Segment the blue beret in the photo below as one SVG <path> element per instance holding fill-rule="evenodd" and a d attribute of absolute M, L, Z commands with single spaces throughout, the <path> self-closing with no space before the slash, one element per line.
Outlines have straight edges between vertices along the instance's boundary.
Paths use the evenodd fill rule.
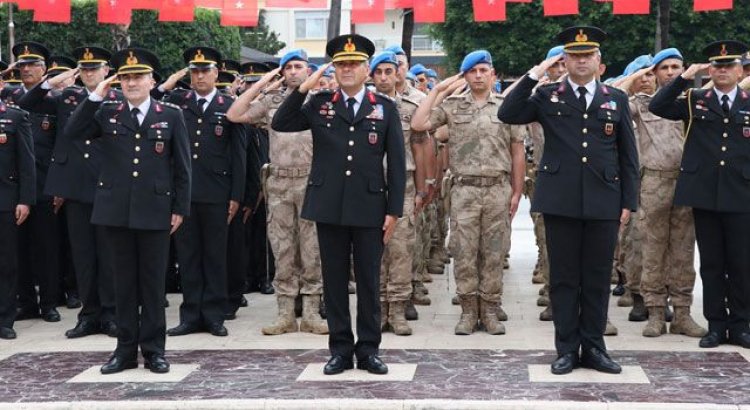
<path fill-rule="evenodd" d="M 327 77 L 333 77 L 334 75 L 335 69 L 331 64 L 325 71 L 323 75 Z"/>
<path fill-rule="evenodd" d="M 623 74 L 625 76 L 631 75 L 639 70 L 653 65 L 653 58 L 649 55 L 641 55 L 628 64 Z"/>
<path fill-rule="evenodd" d="M 416 65 L 412 66 L 409 72 L 415 76 L 422 74 L 426 74 L 427 70 L 425 66 L 421 64 L 414 64 Z"/>
<path fill-rule="evenodd" d="M 307 62 L 308 58 L 306 51 L 302 49 L 293 49 L 286 53 L 280 60 L 279 65 L 283 68 L 289 62 L 293 60 L 299 60 Z"/>
<path fill-rule="evenodd" d="M 438 78 L 437 73 L 432 69 L 428 69 L 427 72 L 427 77 L 434 78 Z"/>
<path fill-rule="evenodd" d="M 478 64 L 482 63 L 486 63 L 492 66 L 492 58 L 489 52 L 485 50 L 478 50 L 470 53 L 464 58 L 462 63 L 460 67 L 460 72 L 464 73 L 470 70 Z"/>
<path fill-rule="evenodd" d="M 317 64 L 309 63 L 308 66 L 312 71 L 313 72 L 317 71 L 319 68 L 319 66 Z"/>
<path fill-rule="evenodd" d="M 396 59 L 396 54 L 392 52 L 388 51 L 384 51 L 377 54 L 371 59 L 370 66 L 370 75 L 372 76 L 373 72 L 374 72 L 378 65 L 385 63 L 393 64 L 397 69 L 398 65 L 398 61 Z"/>
<path fill-rule="evenodd" d="M 417 80 L 416 76 L 412 73 L 411 72 L 407 72 L 406 77 L 408 79 L 416 82 Z"/>
<path fill-rule="evenodd" d="M 547 54 L 545 59 L 549 59 L 556 56 L 563 54 L 564 50 L 564 48 L 561 44 L 560 46 L 556 46 L 550 49 Z"/>
<path fill-rule="evenodd" d="M 392 45 L 385 48 L 384 51 L 388 51 L 393 53 L 397 55 L 406 55 L 406 54 L 403 48 L 399 45 Z"/>
<path fill-rule="evenodd" d="M 675 58 L 683 60 L 683 56 L 677 48 L 668 48 L 660 51 L 655 55 L 653 59 L 653 64 L 655 68 L 657 66 L 666 59 Z"/>
<path fill-rule="evenodd" d="M 494 89 L 496 93 L 501 93 L 502 91 L 502 83 L 500 80 L 496 80 L 494 84 Z"/>

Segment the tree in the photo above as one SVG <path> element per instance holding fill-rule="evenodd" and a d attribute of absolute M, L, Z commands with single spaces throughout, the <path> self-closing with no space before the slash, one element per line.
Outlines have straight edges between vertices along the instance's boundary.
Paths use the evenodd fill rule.
<path fill-rule="evenodd" d="M 271 55 L 275 55 L 280 50 L 287 45 L 283 42 L 278 40 L 279 36 L 277 32 L 271 30 L 266 23 L 265 18 L 265 12 L 261 10 L 259 15 L 259 19 L 257 27 L 242 29 L 242 45 Z"/>

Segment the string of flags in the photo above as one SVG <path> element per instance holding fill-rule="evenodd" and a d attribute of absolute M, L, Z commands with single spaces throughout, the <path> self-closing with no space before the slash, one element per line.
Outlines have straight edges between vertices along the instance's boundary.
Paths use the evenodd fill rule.
<path fill-rule="evenodd" d="M 193 22 L 195 8 L 207 8 L 221 10 L 221 25 L 253 27 L 258 23 L 259 0 L 98 0 L 98 22 L 104 24 L 130 24 L 132 10 L 158 10 L 160 22 Z M 416 23 L 440 23 L 445 21 L 446 0 L 352 0 L 352 24 L 380 23 L 385 21 L 385 10 L 412 8 Z M 579 0 L 471 0 L 474 12 L 474 20 L 478 22 L 506 21 L 506 4 L 511 3 L 530 3 L 534 1 L 543 1 L 544 16 L 575 15 L 579 13 Z M 20 10 L 32 10 L 34 14 L 33 21 L 38 22 L 69 23 L 71 19 L 71 0 L 4 0 L 16 4 Z M 600 3 L 612 3 L 612 13 L 620 15 L 651 14 L 651 5 L 649 0 L 593 0 Z M 328 9 L 328 0 L 265 0 L 265 8 L 287 8 Z M 733 0 L 693 0 L 693 10 L 699 12 L 729 10 L 733 9 Z"/>

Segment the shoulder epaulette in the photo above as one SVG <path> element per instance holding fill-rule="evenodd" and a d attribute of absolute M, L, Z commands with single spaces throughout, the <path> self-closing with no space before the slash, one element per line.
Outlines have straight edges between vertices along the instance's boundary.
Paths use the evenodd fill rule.
<path fill-rule="evenodd" d="M 122 102 L 122 100 L 103 100 L 102 102 L 103 106 L 105 103 L 106 105 L 121 104 Z"/>
<path fill-rule="evenodd" d="M 372 91 L 373 94 L 377 96 L 381 97 L 393 102 L 395 101 L 394 99 L 387 95 L 379 92 L 377 91 Z"/>
<path fill-rule="evenodd" d="M 157 101 L 157 104 L 160 104 L 164 106 L 172 108 L 177 110 L 181 110 L 181 108 L 177 105 L 169 102 L 161 101 Z"/>
<path fill-rule="evenodd" d="M 337 90 L 326 88 L 323 88 L 319 89 L 310 91 L 310 94 L 313 95 L 327 95 L 334 94 Z"/>

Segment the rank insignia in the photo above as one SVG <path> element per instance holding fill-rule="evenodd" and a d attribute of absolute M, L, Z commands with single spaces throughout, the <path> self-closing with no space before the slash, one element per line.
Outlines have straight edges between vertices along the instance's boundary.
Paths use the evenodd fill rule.
<path fill-rule="evenodd" d="M 164 142 L 160 141 L 157 141 L 154 148 L 156 153 L 158 154 L 162 154 L 164 150 Z"/>
<path fill-rule="evenodd" d="M 612 123 L 606 123 L 605 126 L 604 131 L 607 136 L 611 136 L 613 134 L 614 130 L 614 124 Z"/>
<path fill-rule="evenodd" d="M 7 141 L 7 134 L 5 133 L 0 133 L 0 144 L 5 144 Z"/>
<path fill-rule="evenodd" d="M 50 123 L 48 118 L 46 117 L 42 120 L 41 125 L 41 129 L 46 131 L 49 130 L 50 126 Z"/>
<path fill-rule="evenodd" d="M 743 137 L 748 138 L 750 138 L 750 127 L 743 127 Z"/>
<path fill-rule="evenodd" d="M 551 95 L 550 100 L 553 103 L 557 103 L 559 102 L 559 98 L 557 92 L 553 92 Z"/>
<path fill-rule="evenodd" d="M 371 145 L 375 145 L 376 144 L 378 140 L 378 136 L 377 133 L 373 132 L 370 132 L 368 136 L 368 141 Z"/>
<path fill-rule="evenodd" d="M 214 130 L 215 132 L 216 137 L 220 137 L 224 134 L 223 133 L 224 130 L 222 125 L 218 124 L 219 125 L 216 125 Z"/>

